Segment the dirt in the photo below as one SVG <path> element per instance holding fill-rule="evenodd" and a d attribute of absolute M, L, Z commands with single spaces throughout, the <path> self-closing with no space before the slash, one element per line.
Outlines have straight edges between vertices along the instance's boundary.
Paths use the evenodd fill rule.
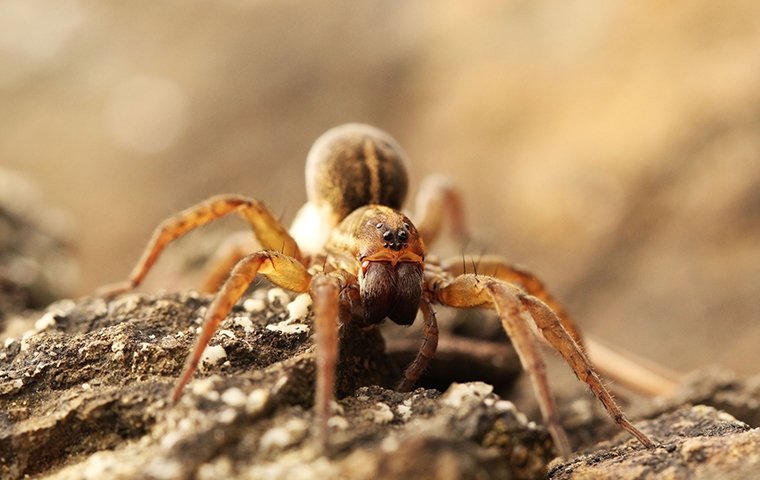
<path fill-rule="evenodd" d="M 560 398 L 564 420 L 579 455 L 567 460 L 557 459 L 546 431 L 483 382 L 453 383 L 443 391 L 424 387 L 405 394 L 386 388 L 401 377 L 397 364 L 385 354 L 380 333 L 343 330 L 344 349 L 330 447 L 322 452 L 312 431 L 314 365 L 311 318 L 288 320 L 287 305 L 293 298 L 278 290 L 260 289 L 233 311 L 211 343 L 225 352 L 198 374 L 176 406 L 167 399 L 180 371 L 210 297 L 192 292 L 156 294 L 128 294 L 109 301 L 99 297 L 57 301 L 43 312 L 27 316 L 29 329 L 22 337 L 6 339 L 0 354 L 0 470 L 3 478 L 341 478 L 600 478 L 649 478 L 666 474 L 671 478 L 736 478 L 760 472 L 757 429 L 751 428 L 760 416 L 756 394 L 760 378 L 743 379 L 716 369 L 692 376 L 673 398 L 631 404 L 638 425 L 660 445 L 649 451 L 615 428 L 593 401 Z M 300 328 L 282 329 L 285 324 Z"/>
<path fill-rule="evenodd" d="M 180 371 L 209 298 L 191 293 L 155 295 L 129 294 L 109 302 L 96 297 L 53 304 L 21 339 L 8 339 L 1 354 L 0 403 L 3 413 L 0 447 L 3 477 L 90 478 L 106 475 L 112 478 L 211 478 L 222 474 L 229 478 L 292 478 L 328 474 L 333 478 L 370 478 L 419 475 L 433 479 L 439 471 L 464 476 L 484 474 L 530 478 L 540 474 L 553 453 L 546 432 L 491 392 L 493 387 L 484 383 L 455 384 L 442 393 L 428 388 L 402 394 L 376 385 L 396 382 L 400 374 L 384 354 L 382 339 L 375 334 L 345 331 L 343 340 L 356 348 L 345 348 L 341 364 L 340 401 L 333 419 L 333 434 L 328 452 L 321 452 L 311 434 L 314 366 L 310 318 L 297 333 L 274 330 L 288 315 L 279 295 L 257 312 L 238 307 L 223 324 L 212 345 L 224 348 L 224 356 L 195 380 L 177 406 L 166 401 Z"/>

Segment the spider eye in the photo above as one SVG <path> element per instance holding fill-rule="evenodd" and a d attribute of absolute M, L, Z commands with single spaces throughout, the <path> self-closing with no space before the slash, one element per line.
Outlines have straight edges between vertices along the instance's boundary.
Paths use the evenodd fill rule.
<path fill-rule="evenodd" d="M 382 224 L 384 223 L 377 223 L 376 226 L 377 229 L 382 229 L 384 225 Z"/>

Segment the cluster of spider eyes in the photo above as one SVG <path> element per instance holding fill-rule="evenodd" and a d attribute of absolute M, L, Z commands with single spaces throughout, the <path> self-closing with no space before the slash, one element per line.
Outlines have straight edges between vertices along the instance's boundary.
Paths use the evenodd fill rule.
<path fill-rule="evenodd" d="M 390 229 L 386 230 L 382 235 L 383 240 L 387 243 L 383 244 L 386 248 L 391 247 L 397 250 L 405 244 L 409 237 L 409 223 L 404 223 L 400 229 L 395 233 Z M 379 231 L 385 228 L 385 224 L 377 222 L 376 227 Z"/>

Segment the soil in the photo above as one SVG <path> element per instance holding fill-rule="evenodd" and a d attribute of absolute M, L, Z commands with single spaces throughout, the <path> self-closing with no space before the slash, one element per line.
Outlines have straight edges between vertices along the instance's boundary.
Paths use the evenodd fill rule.
<path fill-rule="evenodd" d="M 757 399 L 760 378 L 741 378 L 718 369 L 691 375 L 674 397 L 628 405 L 640 428 L 658 442 L 658 448 L 649 451 L 615 428 L 591 399 L 559 398 L 565 423 L 578 454 L 570 459 L 556 459 L 551 441 L 542 425 L 531 421 L 509 401 L 494 393 L 494 386 L 483 382 L 451 383 L 444 391 L 423 387 L 405 394 L 387 388 L 401 376 L 393 357 L 386 356 L 381 334 L 343 329 L 339 397 L 331 423 L 331 441 L 326 451 L 315 441 L 312 413 L 314 368 L 311 318 L 289 319 L 287 306 L 294 298 L 275 288 L 254 291 L 224 322 L 211 344 L 213 354 L 176 405 L 167 401 L 211 297 L 192 292 L 124 295 L 112 300 L 95 297 L 57 301 L 41 313 L 27 315 L 29 330 L 20 337 L 6 339 L 0 355 L 0 472 L 3 478 L 79 479 L 84 478 L 475 478 L 650 478 L 666 474 L 671 478 L 743 478 L 760 471 L 757 422 L 760 416 Z M 446 370 L 446 351 L 434 371 Z"/>

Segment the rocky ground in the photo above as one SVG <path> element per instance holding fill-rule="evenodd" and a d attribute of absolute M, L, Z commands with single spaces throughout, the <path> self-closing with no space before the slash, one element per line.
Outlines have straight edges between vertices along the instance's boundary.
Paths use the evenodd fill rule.
<path fill-rule="evenodd" d="M 384 355 L 382 338 L 373 333 L 345 331 L 338 400 L 331 422 L 332 439 L 328 451 L 321 452 L 312 434 L 314 365 L 310 317 L 301 318 L 300 301 L 278 290 L 259 289 L 233 311 L 214 338 L 203 368 L 176 406 L 166 400 L 192 344 L 209 297 L 191 292 L 151 295 L 130 293 L 109 301 L 96 297 L 58 301 L 42 312 L 25 315 L 30 330 L 18 337 L 6 337 L 0 355 L 0 473 L 3 478 L 97 479 L 102 478 L 432 478 L 710 478 L 743 478 L 760 472 L 760 445 L 758 394 L 760 378 L 740 378 L 716 369 L 691 375 L 674 398 L 641 401 L 628 408 L 639 424 L 660 446 L 648 451 L 625 434 L 617 431 L 591 399 L 559 398 L 564 420 L 578 453 L 571 459 L 557 459 L 546 431 L 517 410 L 513 403 L 493 393 L 494 386 L 481 382 L 455 383 L 442 391 L 423 387 L 406 394 L 384 388 L 399 378 L 395 358 Z M 432 372 L 448 369 L 440 364 Z"/>

